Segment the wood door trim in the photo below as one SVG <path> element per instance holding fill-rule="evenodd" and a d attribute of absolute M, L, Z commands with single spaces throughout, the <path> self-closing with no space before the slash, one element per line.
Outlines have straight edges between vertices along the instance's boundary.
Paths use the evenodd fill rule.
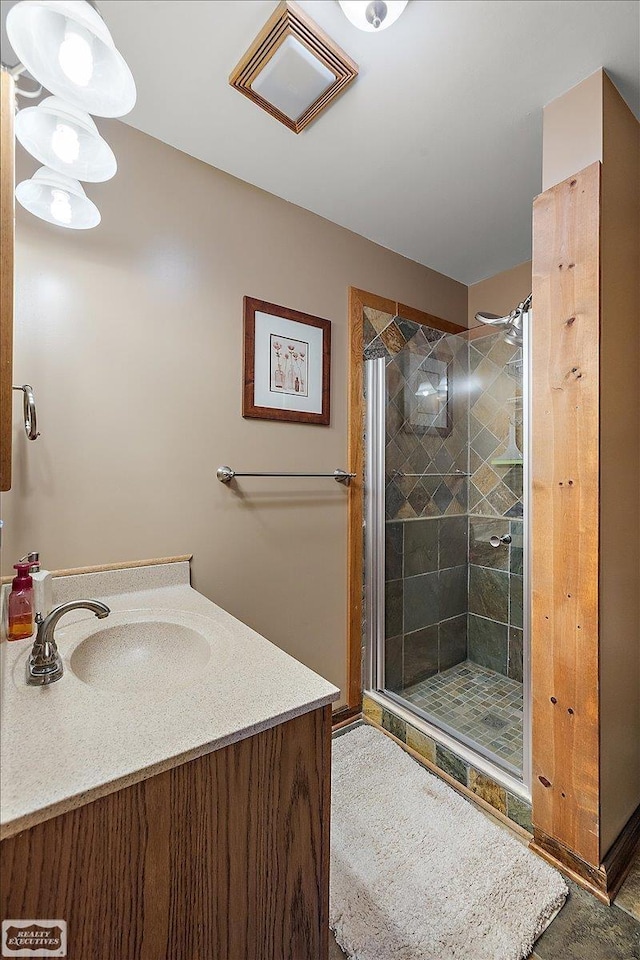
<path fill-rule="evenodd" d="M 0 150 L 1 162 L 0 185 L 0 369 L 0 491 L 7 491 L 11 488 L 12 470 L 13 347 L 14 279 L 14 145 L 15 81 L 7 69 L 1 68 Z"/>
<path fill-rule="evenodd" d="M 347 706 L 353 710 L 360 709 L 362 702 L 362 674 L 364 554 L 363 524 L 364 518 L 364 426 L 365 410 L 363 392 L 364 306 L 451 333 L 463 333 L 467 328 L 447 320 L 359 288 L 349 287 L 349 346 L 348 471 L 356 475 L 349 488 L 348 511 L 348 613 L 347 636 Z"/>
<path fill-rule="evenodd" d="M 468 328 L 426 312 L 399 302 L 396 302 L 395 312 L 397 316 L 414 322 L 450 333 L 456 334 L 466 332 Z"/>

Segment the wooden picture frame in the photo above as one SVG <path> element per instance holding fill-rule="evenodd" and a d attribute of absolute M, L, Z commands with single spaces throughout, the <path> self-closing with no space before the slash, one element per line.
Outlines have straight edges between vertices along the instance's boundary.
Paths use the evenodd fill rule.
<path fill-rule="evenodd" d="M 255 298 L 244 296 L 244 358 L 243 417 L 329 426 L 330 417 L 331 324 L 328 320 Z"/>

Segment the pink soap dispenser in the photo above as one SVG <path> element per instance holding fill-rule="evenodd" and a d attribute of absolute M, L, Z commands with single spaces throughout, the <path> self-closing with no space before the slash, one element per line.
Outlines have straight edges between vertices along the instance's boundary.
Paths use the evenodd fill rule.
<path fill-rule="evenodd" d="M 34 610 L 33 581 L 29 573 L 31 563 L 18 563 L 13 566 L 18 572 L 12 583 L 12 588 L 7 602 L 8 624 L 7 636 L 9 640 L 19 640 L 31 637 L 34 627 Z"/>

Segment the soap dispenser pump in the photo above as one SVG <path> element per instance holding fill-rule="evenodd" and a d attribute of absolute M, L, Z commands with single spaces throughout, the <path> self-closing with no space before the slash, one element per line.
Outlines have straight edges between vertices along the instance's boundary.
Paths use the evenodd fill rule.
<path fill-rule="evenodd" d="M 33 597 L 33 580 L 29 574 L 30 564 L 28 562 L 15 564 L 13 568 L 18 571 L 12 582 L 12 588 L 7 603 L 8 625 L 7 636 L 9 640 L 19 640 L 32 637 L 34 622 Z"/>
<path fill-rule="evenodd" d="M 39 553 L 34 551 L 29 553 L 26 557 L 21 558 L 20 563 L 28 562 L 30 566 L 30 574 L 33 580 L 34 600 L 34 614 L 40 614 L 44 619 L 52 609 L 52 577 L 50 572 L 41 568 Z"/>

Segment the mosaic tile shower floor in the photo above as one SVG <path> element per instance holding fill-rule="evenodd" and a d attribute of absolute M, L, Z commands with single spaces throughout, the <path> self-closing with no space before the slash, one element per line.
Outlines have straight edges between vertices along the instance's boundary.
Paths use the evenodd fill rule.
<path fill-rule="evenodd" d="M 435 720 L 489 751 L 518 771 L 522 769 L 523 719 L 523 685 L 471 661 L 467 661 L 404 689 L 401 696 Z"/>

